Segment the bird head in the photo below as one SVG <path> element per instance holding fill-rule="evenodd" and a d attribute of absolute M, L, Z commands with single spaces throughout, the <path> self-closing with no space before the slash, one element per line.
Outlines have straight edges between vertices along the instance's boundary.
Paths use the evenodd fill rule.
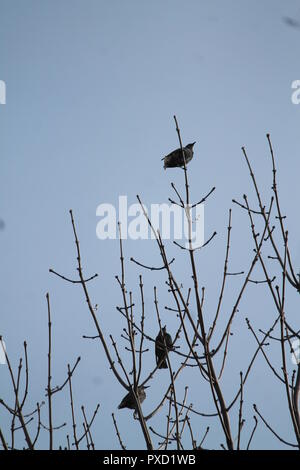
<path fill-rule="evenodd" d="M 193 145 L 194 146 L 196 142 L 195 142 L 188 144 L 186 147 L 190 149 L 193 149 Z"/>

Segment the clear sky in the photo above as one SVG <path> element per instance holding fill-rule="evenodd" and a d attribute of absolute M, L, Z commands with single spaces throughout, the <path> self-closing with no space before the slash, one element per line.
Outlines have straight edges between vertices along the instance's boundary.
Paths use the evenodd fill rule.
<path fill-rule="evenodd" d="M 291 82 L 300 78 L 298 44 L 300 40 L 300 30 L 285 23 L 282 18 L 291 17 L 300 21 L 300 3 L 295 0 L 239 0 L 189 1 L 167 0 L 58 0 L 0 0 L 0 77 L 7 85 L 7 104 L 0 106 L 0 191 L 0 217 L 5 223 L 0 229 L 1 311 L 0 333 L 4 336 L 9 354 L 15 367 L 25 338 L 28 342 L 31 378 L 30 389 L 32 406 L 43 397 L 46 385 L 47 337 L 47 313 L 45 293 L 50 292 L 52 308 L 54 344 L 54 383 L 60 384 L 65 376 L 67 363 L 82 357 L 74 382 L 76 406 L 86 405 L 90 414 L 98 401 L 102 407 L 93 433 L 100 448 L 119 448 L 110 413 L 115 412 L 126 447 L 143 446 L 143 437 L 126 410 L 115 411 L 124 393 L 111 373 L 98 343 L 82 339 L 83 334 L 95 334 L 80 287 L 67 284 L 48 273 L 50 266 L 69 277 L 76 275 L 76 257 L 68 210 L 73 209 L 78 228 L 86 274 L 99 273 L 99 277 L 90 287 L 93 302 L 99 304 L 104 331 L 119 340 L 122 322 L 115 308 L 122 300 L 114 276 L 119 272 L 118 241 L 98 241 L 96 235 L 96 207 L 103 202 L 117 204 L 119 195 L 127 195 L 129 204 L 136 202 L 138 193 L 146 204 L 166 202 L 171 193 L 170 183 L 183 184 L 183 176 L 180 170 L 163 171 L 160 158 L 178 145 L 172 114 L 179 118 L 184 143 L 196 141 L 194 159 L 190 164 L 192 196 L 197 201 L 214 185 L 218 189 L 206 206 L 206 238 L 216 229 L 219 235 L 199 258 L 200 282 L 207 287 L 207 316 L 216 304 L 224 255 L 228 212 L 232 198 L 240 199 L 245 192 L 252 196 L 252 190 L 240 147 L 246 146 L 266 193 L 271 187 L 270 164 L 265 134 L 270 131 L 277 157 L 282 204 L 287 218 L 295 264 L 300 267 L 299 231 L 299 139 L 300 107 L 291 103 Z M 250 286 L 234 326 L 235 335 L 230 353 L 231 366 L 224 378 L 225 395 L 229 401 L 239 385 L 239 371 L 245 369 L 256 344 L 246 327 L 244 317 L 249 316 L 256 328 L 269 326 L 275 314 L 265 286 Z M 252 403 L 256 402 L 271 423 L 280 427 L 281 435 L 291 441 L 292 435 L 283 388 L 272 377 L 261 358 L 245 389 L 246 443 L 251 431 Z M 248 217 L 235 207 L 233 214 L 233 253 L 231 270 L 245 270 L 250 262 L 252 246 Z M 129 241 L 124 246 L 128 266 L 127 275 L 128 288 L 138 294 L 138 277 L 140 270 L 129 262 L 131 255 L 143 262 L 161 263 L 154 241 Z M 161 306 L 169 303 L 163 275 L 145 272 L 145 284 L 148 331 L 155 336 L 157 327 L 153 305 L 153 286 L 158 284 Z M 213 406 L 204 387 L 197 389 L 195 375 L 187 372 L 179 383 L 191 385 L 191 400 L 198 411 L 212 411 Z M 150 388 L 143 408 L 147 414 L 157 403 L 162 384 L 167 387 L 168 379 L 161 371 Z M 253 448 L 281 448 L 261 423 L 253 442 Z M 170 256 L 177 254 L 176 271 L 186 286 L 191 276 L 183 255 L 170 243 Z M 70 417 L 63 396 L 55 401 L 56 426 Z M 0 396 L 9 396 L 10 386 L 6 368 L 0 365 Z M 223 438 L 218 428 L 214 426 L 206 445 L 218 447 Z M 235 277 L 227 293 L 226 304 L 229 308 L 241 282 Z M 163 319 L 173 334 L 176 330 L 176 320 L 164 311 Z M 207 421 L 194 421 L 197 440 L 203 435 Z M 289 306 L 291 314 L 299 309 L 299 299 L 291 295 Z M 64 441 L 66 430 L 57 432 L 56 445 Z M 153 363 L 152 351 L 146 362 L 147 372 Z M 47 445 L 46 433 L 41 442 Z"/>

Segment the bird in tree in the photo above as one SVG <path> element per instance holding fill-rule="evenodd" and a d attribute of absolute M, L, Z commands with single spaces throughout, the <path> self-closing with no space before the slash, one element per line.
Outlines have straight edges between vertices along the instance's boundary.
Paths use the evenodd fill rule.
<path fill-rule="evenodd" d="M 171 338 L 170 334 L 168 334 L 166 330 L 166 326 L 164 326 L 161 331 L 159 331 L 155 341 L 155 348 L 156 362 L 159 369 L 164 369 L 168 367 L 166 359 L 167 353 L 167 351 L 171 351 L 174 350 L 172 338 Z"/>
<path fill-rule="evenodd" d="M 133 391 L 131 390 L 122 400 L 118 407 L 118 409 L 128 408 L 137 411 L 137 404 Z M 143 385 L 138 387 L 137 392 L 137 393 L 139 400 L 140 404 L 141 403 L 145 400 L 146 396 L 145 389 L 149 387 L 147 386 L 143 386 Z"/>
<path fill-rule="evenodd" d="M 185 162 L 186 166 L 192 159 L 194 153 L 193 148 L 196 142 L 194 142 L 187 145 L 181 150 L 181 148 L 179 148 L 162 158 L 163 161 L 164 159 L 164 169 L 169 168 L 180 167 L 184 167 L 184 160 L 185 157 Z M 183 152 L 184 153 L 184 157 L 183 159 Z"/>

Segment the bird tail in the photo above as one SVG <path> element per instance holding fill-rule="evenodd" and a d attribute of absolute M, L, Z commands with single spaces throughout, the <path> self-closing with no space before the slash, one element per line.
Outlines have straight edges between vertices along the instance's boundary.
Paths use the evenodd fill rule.
<path fill-rule="evenodd" d="M 158 368 L 160 369 L 164 369 L 168 368 L 168 366 L 166 360 L 164 360 L 159 366 Z"/>

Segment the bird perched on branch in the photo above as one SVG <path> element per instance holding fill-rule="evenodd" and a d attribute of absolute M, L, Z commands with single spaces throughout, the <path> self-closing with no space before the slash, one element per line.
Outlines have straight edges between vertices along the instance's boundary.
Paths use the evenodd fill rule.
<path fill-rule="evenodd" d="M 174 350 L 172 338 L 171 338 L 170 334 L 168 334 L 166 330 L 166 326 L 164 326 L 157 336 L 155 342 L 155 348 L 156 362 L 158 366 L 159 369 L 164 369 L 168 367 L 166 359 L 165 359 L 167 355 L 167 351 L 171 351 Z"/>
<path fill-rule="evenodd" d="M 134 396 L 133 391 L 130 391 L 122 400 L 118 407 L 118 409 L 128 408 L 137 411 L 137 405 L 136 400 Z M 139 386 L 137 390 L 138 397 L 141 404 L 145 399 L 146 397 L 145 389 L 149 387 L 147 386 Z"/>
<path fill-rule="evenodd" d="M 192 160 L 194 152 L 193 151 L 193 146 L 194 146 L 196 142 L 189 144 L 182 149 L 182 151 L 180 147 L 161 159 L 164 160 L 164 169 L 168 168 L 179 167 L 184 167 L 184 162 L 182 152 L 183 149 L 185 159 L 185 163 L 186 165 Z"/>

